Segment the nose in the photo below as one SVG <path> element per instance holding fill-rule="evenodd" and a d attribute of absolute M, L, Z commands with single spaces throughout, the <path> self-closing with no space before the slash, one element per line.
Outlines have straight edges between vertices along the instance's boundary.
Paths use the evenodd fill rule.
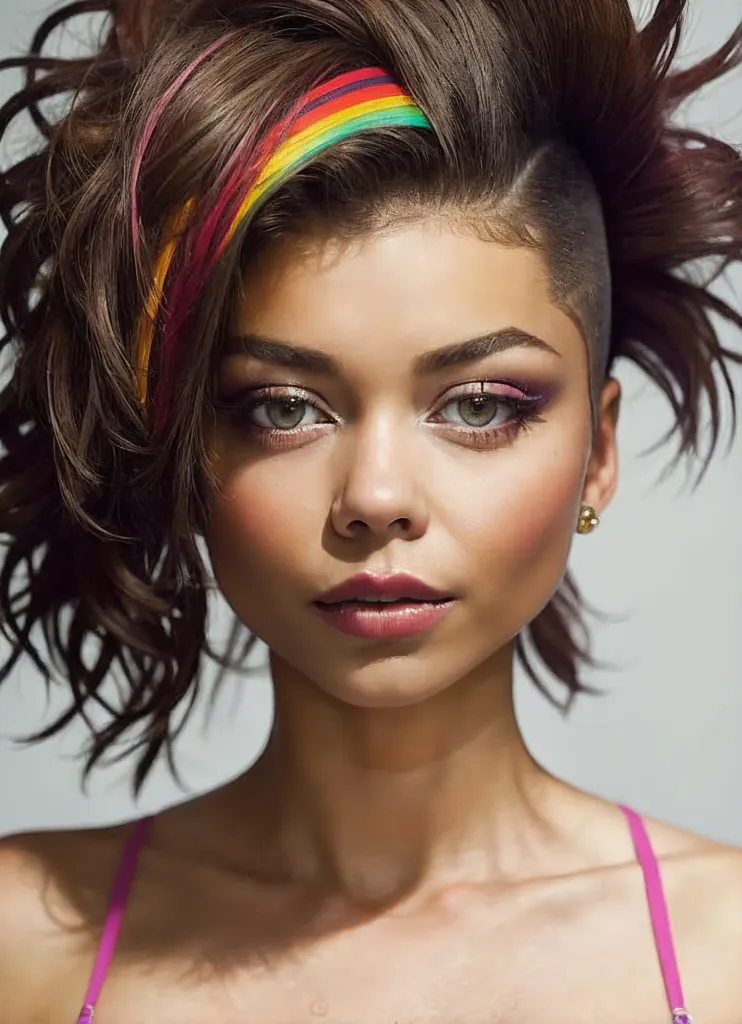
<path fill-rule="evenodd" d="M 347 442 L 338 493 L 332 507 L 331 522 L 335 533 L 344 538 L 371 538 L 382 541 L 397 537 L 409 540 L 417 539 L 425 533 L 429 522 L 429 508 L 422 485 L 423 469 L 414 439 L 389 416 L 379 416 L 372 422 L 358 426 Z"/>

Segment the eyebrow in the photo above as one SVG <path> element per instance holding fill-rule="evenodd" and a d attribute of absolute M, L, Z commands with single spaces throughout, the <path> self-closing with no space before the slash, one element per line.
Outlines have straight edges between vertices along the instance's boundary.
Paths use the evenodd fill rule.
<path fill-rule="evenodd" d="M 471 363 L 514 348 L 526 348 L 540 350 L 560 358 L 560 353 L 544 340 L 519 328 L 507 327 L 470 339 L 445 346 L 424 354 L 415 361 L 414 370 L 417 375 L 432 374 L 452 367 Z M 341 368 L 338 360 L 318 350 L 292 344 L 255 333 L 241 333 L 227 337 L 223 352 L 225 356 L 239 354 L 262 362 L 327 376 L 341 376 Z"/>

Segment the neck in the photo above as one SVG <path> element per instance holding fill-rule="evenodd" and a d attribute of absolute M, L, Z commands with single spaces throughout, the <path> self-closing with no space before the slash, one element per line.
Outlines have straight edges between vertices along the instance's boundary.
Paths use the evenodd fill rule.
<path fill-rule="evenodd" d="M 271 809 L 268 841 L 291 877 L 328 886 L 363 904 L 385 904 L 422 887 L 460 880 L 506 878 L 521 872 L 531 839 L 549 830 L 540 811 L 543 793 L 553 781 L 530 757 L 517 726 L 512 694 L 511 659 L 508 651 L 440 694 L 414 706 L 378 709 L 353 707 L 327 695 L 276 658 L 272 664 L 276 698 L 276 728 L 262 761 L 247 777 L 257 789 L 262 807 Z"/>

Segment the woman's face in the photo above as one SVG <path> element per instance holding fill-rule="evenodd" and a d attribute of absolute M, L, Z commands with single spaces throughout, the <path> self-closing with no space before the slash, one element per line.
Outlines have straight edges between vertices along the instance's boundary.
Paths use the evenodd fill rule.
<path fill-rule="evenodd" d="M 615 487 L 615 417 L 618 387 L 611 381 L 598 399 L 598 427 L 593 435 L 586 343 L 574 320 L 552 302 L 544 262 L 538 253 L 478 240 L 433 221 L 424 221 L 390 234 L 368 238 L 351 247 L 327 244 L 277 252 L 251 272 L 219 374 L 219 411 L 212 443 L 218 487 L 212 495 L 208 541 L 217 582 L 237 615 L 284 662 L 327 693 L 356 706 L 401 706 L 433 696 L 496 657 L 550 600 L 562 577 L 582 501 L 603 508 Z M 366 576 L 336 603 L 327 592 L 362 572 Z M 408 582 L 387 579 L 402 572 L 435 589 L 435 601 Z M 350 598 L 397 597 L 396 604 Z"/>

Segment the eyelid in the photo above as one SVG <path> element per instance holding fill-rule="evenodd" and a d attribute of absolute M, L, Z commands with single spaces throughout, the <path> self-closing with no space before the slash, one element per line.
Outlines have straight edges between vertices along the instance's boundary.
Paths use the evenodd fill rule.
<path fill-rule="evenodd" d="M 279 401 L 287 399 L 297 399 L 309 405 L 315 406 L 328 416 L 334 417 L 327 403 L 316 393 L 298 385 L 257 384 L 238 392 L 233 397 L 226 400 L 228 404 L 248 406 L 258 404 L 267 404 L 272 401 Z"/>
<path fill-rule="evenodd" d="M 454 401 L 472 396 L 487 395 L 500 398 L 506 401 L 523 402 L 529 403 L 537 400 L 538 396 L 532 395 L 524 385 L 500 379 L 496 380 L 484 380 L 472 381 L 451 387 L 441 394 L 432 407 L 437 410 Z"/>
<path fill-rule="evenodd" d="M 318 408 L 326 416 L 337 423 L 341 420 L 325 400 L 315 392 L 299 384 L 278 384 L 266 381 L 253 383 L 217 404 L 225 410 L 244 408 L 289 398 L 296 398 Z M 472 380 L 451 386 L 441 393 L 431 406 L 428 415 L 437 413 L 448 404 L 471 396 L 488 395 L 504 401 L 529 405 L 539 402 L 543 397 L 531 392 L 527 385 L 499 378 Z"/>

